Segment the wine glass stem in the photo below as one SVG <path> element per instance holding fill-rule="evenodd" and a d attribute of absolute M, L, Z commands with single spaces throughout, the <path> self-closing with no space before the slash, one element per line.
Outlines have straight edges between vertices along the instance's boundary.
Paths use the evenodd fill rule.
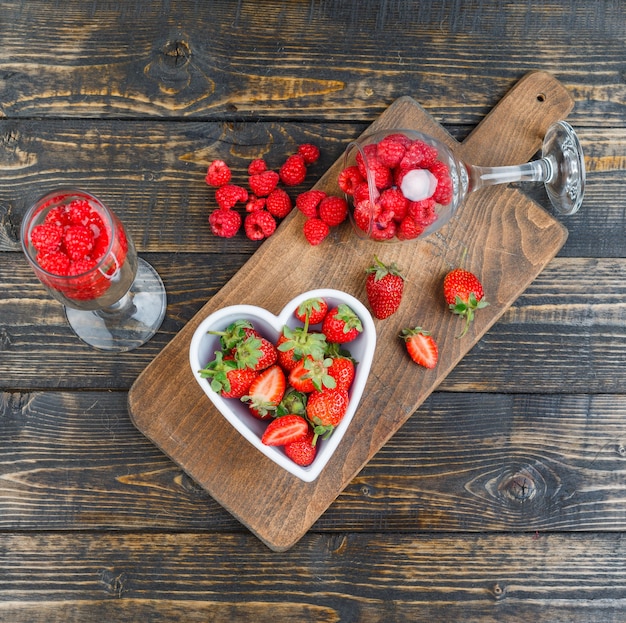
<path fill-rule="evenodd" d="M 543 158 L 522 165 L 510 166 L 488 167 L 484 167 L 472 165 L 466 165 L 469 178 L 469 182 L 468 191 L 471 192 L 487 186 L 525 181 L 536 182 L 547 182 L 553 177 L 553 166 L 549 159 Z"/>
<path fill-rule="evenodd" d="M 133 301 L 133 296 L 129 289 L 129 291 L 115 303 L 107 307 L 95 311 L 96 314 L 104 319 L 111 318 L 116 318 L 127 315 L 131 315 L 134 311 L 135 307 Z"/>

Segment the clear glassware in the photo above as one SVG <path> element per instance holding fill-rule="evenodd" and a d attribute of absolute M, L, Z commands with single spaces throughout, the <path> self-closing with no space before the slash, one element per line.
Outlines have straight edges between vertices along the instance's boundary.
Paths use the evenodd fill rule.
<path fill-rule="evenodd" d="M 440 229 L 457 213 L 468 194 L 487 186 L 524 181 L 543 182 L 554 209 L 560 214 L 571 215 L 579 209 L 583 199 L 585 183 L 585 167 L 582 149 L 574 130 L 567 122 L 559 121 L 550 126 L 544 139 L 541 158 L 519 166 L 481 167 L 460 161 L 447 146 L 432 137 L 413 130 L 398 129 L 382 130 L 368 134 L 349 144 L 344 155 L 344 164 L 339 181 L 347 196 L 352 224 L 359 237 L 378 241 L 395 242 L 422 238 Z M 398 194 L 399 190 L 407 201 L 405 206 Z"/>
<path fill-rule="evenodd" d="M 132 240 L 115 214 L 93 195 L 77 189 L 59 189 L 48 193 L 36 201 L 24 216 L 21 227 L 21 243 L 26 257 L 38 278 L 53 297 L 64 305 L 68 323 L 79 338 L 94 348 L 107 351 L 122 352 L 139 347 L 151 338 L 160 327 L 164 317 L 167 303 L 165 289 L 159 276 L 152 266 L 137 256 Z"/>

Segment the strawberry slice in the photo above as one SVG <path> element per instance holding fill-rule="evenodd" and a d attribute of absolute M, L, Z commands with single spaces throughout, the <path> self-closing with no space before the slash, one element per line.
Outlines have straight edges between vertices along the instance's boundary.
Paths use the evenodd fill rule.
<path fill-rule="evenodd" d="M 405 340 L 406 347 L 409 355 L 414 362 L 426 368 L 432 369 L 436 366 L 438 359 L 438 347 L 435 341 L 429 332 L 419 327 L 412 329 L 403 329 L 400 335 L 401 338 Z"/>
<path fill-rule="evenodd" d="M 303 417 L 289 413 L 288 415 L 276 418 L 270 422 L 261 439 L 263 444 L 271 446 L 281 446 L 299 441 L 306 438 L 309 431 L 309 426 L 307 422 Z"/>
<path fill-rule="evenodd" d="M 274 414 L 284 395 L 286 390 L 286 380 L 284 372 L 278 364 L 274 364 L 260 373 L 251 384 L 247 395 L 241 398 L 242 402 L 247 402 L 251 412 L 256 417 L 262 419 L 266 419 Z"/>

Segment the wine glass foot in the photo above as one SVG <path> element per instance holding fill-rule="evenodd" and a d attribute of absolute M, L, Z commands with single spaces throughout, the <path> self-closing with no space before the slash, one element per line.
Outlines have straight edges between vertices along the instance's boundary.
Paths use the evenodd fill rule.
<path fill-rule="evenodd" d="M 138 258 L 137 274 L 129 291 L 121 301 L 107 309 L 91 311 L 79 310 L 67 307 L 65 309 L 67 320 L 76 335 L 84 342 L 94 348 L 105 351 L 120 352 L 132 350 L 147 342 L 157 331 L 161 325 L 165 315 L 167 302 L 165 289 L 160 277 L 153 267 L 143 259 Z"/>
<path fill-rule="evenodd" d="M 559 213 L 565 215 L 571 215 L 578 211 L 582 203 L 584 194 L 586 173 L 583 152 L 577 136 L 574 130 L 567 122 L 559 121 L 550 126 L 543 141 L 542 157 L 551 164 L 552 173 L 545 186 L 549 198 L 555 210 Z"/>

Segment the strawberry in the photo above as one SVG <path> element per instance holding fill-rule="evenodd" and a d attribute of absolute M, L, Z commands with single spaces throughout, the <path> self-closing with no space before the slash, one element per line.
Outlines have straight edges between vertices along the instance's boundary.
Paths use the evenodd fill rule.
<path fill-rule="evenodd" d="M 341 304 L 329 311 L 324 320 L 321 329 L 328 342 L 343 343 L 349 342 L 353 340 L 364 330 L 361 321 L 354 311 L 347 304 Z"/>
<path fill-rule="evenodd" d="M 311 393 L 306 407 L 307 417 L 313 426 L 314 436 L 313 445 L 315 445 L 319 436 L 325 439 L 331 434 L 334 429 L 342 420 L 347 410 L 349 402 L 349 397 L 347 391 L 336 389 L 327 389 L 322 391 L 315 391 Z"/>
<path fill-rule="evenodd" d="M 405 342 L 407 351 L 412 360 L 419 365 L 431 369 L 436 366 L 438 359 L 438 347 L 436 342 L 429 332 L 419 327 L 412 329 L 403 329 L 400 336 Z"/>
<path fill-rule="evenodd" d="M 327 370 L 328 374 L 335 379 L 335 388 L 349 391 L 355 376 L 355 364 L 354 360 L 347 352 L 340 349 L 338 344 L 328 344 L 327 354 L 331 360 L 331 364 Z"/>
<path fill-rule="evenodd" d="M 267 427 L 261 438 L 261 442 L 266 445 L 273 446 L 281 446 L 299 441 L 305 438 L 310 430 L 307 421 L 303 417 L 293 414 L 289 414 L 284 416 L 273 419 Z"/>
<path fill-rule="evenodd" d="M 313 431 L 309 429 L 305 437 L 297 441 L 292 442 L 285 445 L 284 448 L 286 455 L 298 465 L 305 467 L 311 465 L 315 458 L 317 451 L 317 447 L 313 445 L 314 433 Z"/>
<path fill-rule="evenodd" d="M 300 360 L 307 356 L 310 356 L 315 359 L 323 359 L 326 346 L 326 337 L 321 333 L 309 333 L 306 322 L 304 327 L 291 328 L 287 326 L 283 327 L 283 331 L 279 337 L 276 345 L 278 352 L 278 361 L 281 367 L 288 372 L 292 370 Z"/>
<path fill-rule="evenodd" d="M 299 392 L 292 387 L 288 387 L 283 398 L 277 408 L 276 415 L 278 417 L 289 414 L 299 415 L 304 417 L 306 413 L 307 394 Z"/>
<path fill-rule="evenodd" d="M 279 172 L 280 180 L 287 186 L 295 186 L 304 182 L 306 175 L 306 163 L 304 157 L 298 153 L 288 157 L 284 164 L 280 167 Z"/>
<path fill-rule="evenodd" d="M 330 227 L 325 222 L 318 218 L 313 217 L 306 220 L 303 226 L 303 232 L 306 239 L 310 245 L 315 246 L 319 245 L 330 233 Z"/>
<path fill-rule="evenodd" d="M 247 403 L 252 414 L 260 419 L 266 419 L 272 415 L 276 410 L 283 397 L 286 390 L 286 380 L 285 375 L 280 366 L 275 364 L 264 370 L 252 381 L 247 394 L 240 399 Z"/>
<path fill-rule="evenodd" d="M 311 325 L 315 325 L 322 322 L 328 310 L 328 304 L 323 298 L 315 297 L 303 301 L 294 312 L 295 317 L 304 324 Z"/>
<path fill-rule="evenodd" d="M 239 367 L 247 367 L 259 371 L 264 370 L 277 362 L 277 350 L 273 343 L 263 337 L 257 336 L 249 336 L 235 346 L 233 356 Z"/>
<path fill-rule="evenodd" d="M 465 336 L 474 318 L 476 310 L 486 307 L 489 303 L 484 300 L 484 292 L 482 284 L 474 274 L 464 269 L 456 268 L 448 273 L 444 278 L 443 287 L 444 297 L 449 307 L 452 312 L 465 318 L 465 326 L 459 337 Z"/>
<path fill-rule="evenodd" d="M 333 388 L 337 385 L 335 379 L 328 373 L 328 369 L 332 363 L 332 359 L 328 358 L 321 360 L 317 360 L 307 356 L 298 362 L 288 376 L 290 386 L 296 390 L 303 393 L 310 393 L 317 389 L 319 391 L 325 388 Z"/>
<path fill-rule="evenodd" d="M 209 379 L 211 387 L 214 391 L 219 393 L 225 398 L 242 398 L 249 390 L 251 383 L 258 377 L 258 372 L 250 368 L 240 368 L 234 360 L 224 358 L 222 352 L 216 350 L 215 358 L 199 371 L 201 377 Z"/>
<path fill-rule="evenodd" d="M 239 231 L 242 221 L 241 215 L 237 211 L 226 208 L 218 208 L 212 211 L 208 219 L 212 233 L 217 236 L 227 238 L 234 237 Z"/>
<path fill-rule="evenodd" d="M 228 325 L 223 331 L 209 331 L 209 334 L 220 336 L 220 345 L 224 351 L 229 351 L 236 347 L 241 342 L 250 336 L 261 337 L 259 333 L 254 327 L 250 321 L 242 319 L 241 320 L 237 320 Z"/>
<path fill-rule="evenodd" d="M 373 265 L 366 270 L 368 274 L 366 281 L 366 291 L 370 306 L 375 317 L 379 319 L 384 319 L 390 316 L 397 311 L 400 305 L 402 298 L 404 286 L 404 278 L 400 271 L 395 263 L 388 265 L 384 264 L 379 258 L 375 256 Z"/>
<path fill-rule="evenodd" d="M 231 179 L 231 171 L 227 164 L 222 160 L 215 160 L 209 165 L 205 180 L 207 184 L 216 187 L 220 187 L 229 183 Z"/>

